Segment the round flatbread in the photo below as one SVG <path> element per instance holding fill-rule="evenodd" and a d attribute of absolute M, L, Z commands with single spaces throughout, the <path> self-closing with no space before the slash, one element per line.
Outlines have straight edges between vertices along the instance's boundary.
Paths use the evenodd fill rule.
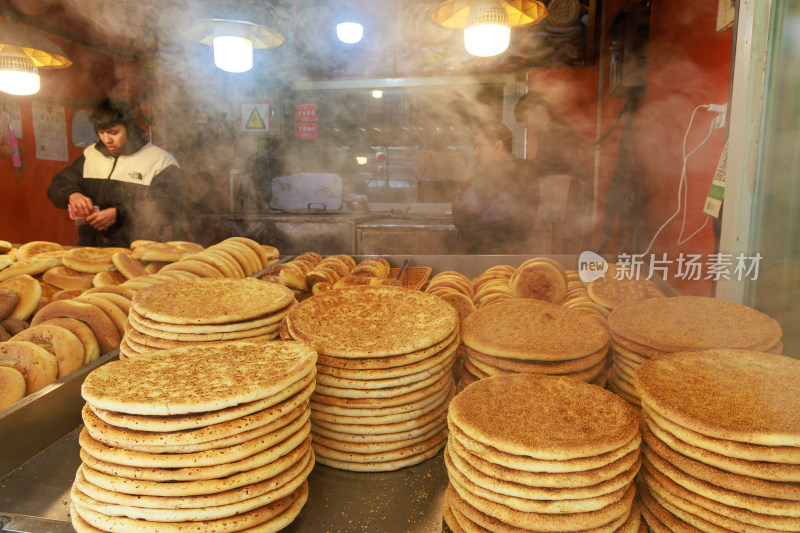
<path fill-rule="evenodd" d="M 584 313 L 539 300 L 519 299 L 499 302 L 474 313 L 466 320 L 462 332 L 462 341 L 464 345 L 479 352 L 496 357 L 544 361 L 559 361 L 584 357 L 603 349 L 609 341 L 607 330 L 597 321 Z"/>
<path fill-rule="evenodd" d="M 697 352 L 678 353 L 645 363 L 636 373 L 635 387 L 644 404 L 663 417 L 689 429 L 710 437 L 766 446 L 800 446 L 800 425 L 796 416 L 800 411 L 800 361 L 789 357 L 759 352 L 720 349 Z"/>
<path fill-rule="evenodd" d="M 510 374 L 479 380 L 457 395 L 450 405 L 449 421 L 473 439 L 507 453 L 547 460 L 565 460 L 602 454 L 619 448 L 633 439 L 638 432 L 638 422 L 635 410 L 619 397 L 598 387 L 569 378 L 528 374 Z"/>
<path fill-rule="evenodd" d="M 46 241 L 33 241 L 20 245 L 16 253 L 16 257 L 17 261 L 29 261 L 39 254 L 49 252 L 64 251 L 63 246 L 57 243 Z"/>
<path fill-rule="evenodd" d="M 17 302 L 9 313 L 1 319 L 7 319 L 28 320 L 36 309 L 42 296 L 42 289 L 39 282 L 34 278 L 29 275 L 20 275 L 8 279 L 0 284 L 0 289 L 6 289 L 15 293 L 18 297 Z"/>
<path fill-rule="evenodd" d="M 31 342 L 25 341 L 7 341 L 0 344 L 0 366 L 10 367 L 21 373 L 26 383 L 26 394 L 30 394 L 39 390 L 55 381 L 58 375 L 57 358 L 45 349 Z"/>
<path fill-rule="evenodd" d="M 24 375 L 18 370 L 9 366 L 4 366 L 0 363 L 0 410 L 1 410 L 18 401 L 26 395 L 27 385 Z"/>
<path fill-rule="evenodd" d="M 26 261 L 18 261 L 5 268 L 0 271 L 0 282 L 21 275 L 29 275 L 34 276 L 61 265 L 61 261 L 54 258 L 44 258 L 42 259 L 33 259 Z"/>
<path fill-rule="evenodd" d="M 62 261 L 64 265 L 76 271 L 86 273 L 91 273 L 95 274 L 100 272 L 114 270 L 114 265 L 112 261 L 112 257 L 119 249 L 113 248 L 79 247 L 70 249 L 62 256 Z"/>
<path fill-rule="evenodd" d="M 684 456 L 671 449 L 654 435 L 646 424 L 642 423 L 641 429 L 642 436 L 648 450 L 655 454 L 674 467 L 680 476 L 688 476 L 688 480 L 695 480 L 709 483 L 720 489 L 742 494 L 787 501 L 800 502 L 800 487 L 796 484 L 769 481 L 730 473 Z M 657 460 L 651 458 L 651 462 Z M 733 504 L 740 507 L 743 505 Z"/>
<path fill-rule="evenodd" d="M 326 292 L 303 301 L 292 310 L 287 317 L 288 328 L 293 337 L 309 344 L 322 354 L 346 358 L 363 358 L 399 355 L 425 349 L 444 340 L 458 328 L 458 314 L 454 308 L 435 296 L 417 291 L 392 286 L 362 286 Z"/>
<path fill-rule="evenodd" d="M 781 339 L 782 331 L 777 321 L 767 315 L 749 307 L 708 297 L 692 296 L 680 296 L 669 298 L 655 298 L 622 304 L 609 314 L 609 325 L 615 334 L 636 343 L 666 352 L 705 350 L 715 348 L 735 348 L 762 351 L 772 347 Z"/>
<path fill-rule="evenodd" d="M 184 533 L 192 531 L 210 531 L 227 532 L 247 530 L 271 533 L 279 531 L 291 523 L 299 513 L 308 498 L 308 485 L 305 481 L 294 493 L 255 510 L 218 520 L 179 522 L 158 522 L 139 520 L 124 517 L 110 516 L 83 507 L 73 501 L 71 505 L 71 513 L 76 529 L 89 525 L 102 531 L 117 531 L 125 533 Z"/>
<path fill-rule="evenodd" d="M 107 353 L 118 348 L 121 340 L 120 334 L 114 323 L 105 312 L 96 306 L 85 302 L 79 302 L 72 300 L 62 300 L 49 303 L 37 312 L 31 322 L 31 327 L 53 318 L 73 318 L 84 322 L 91 327 L 100 346 L 103 354 Z"/>
<path fill-rule="evenodd" d="M 84 351 L 84 359 L 83 364 L 87 364 L 99 358 L 101 354 L 100 347 L 92 330 L 87 324 L 78 320 L 70 318 L 53 318 L 38 324 L 41 325 L 51 325 L 60 327 L 71 331 L 79 340 L 82 343 Z"/>
<path fill-rule="evenodd" d="M 424 349 L 406 354 L 391 356 L 371 358 L 360 358 L 356 359 L 323 355 L 318 355 L 318 363 L 326 367 L 343 369 L 359 373 L 371 370 L 386 370 L 402 368 L 407 368 L 411 365 L 427 360 L 443 351 L 458 345 L 460 341 L 458 331 L 454 330 L 449 336 L 442 341 Z"/>
<path fill-rule="evenodd" d="M 56 325 L 39 324 L 31 327 L 15 335 L 11 340 L 16 341 L 29 341 L 46 349 L 56 357 L 59 379 L 82 367 L 85 357 L 83 344 L 78 337 L 69 330 Z"/>
<path fill-rule="evenodd" d="M 468 347 L 464 347 L 467 355 L 472 359 L 500 370 L 516 372 L 524 372 L 548 374 L 568 374 L 589 369 L 606 360 L 608 345 L 597 352 L 580 358 L 563 361 L 544 361 L 524 360 L 496 357 L 481 353 Z"/>
<path fill-rule="evenodd" d="M 233 341 L 178 348 L 123 362 L 110 362 L 89 374 L 81 387 L 84 400 L 103 409 L 134 414 L 157 415 L 169 415 L 204 412 L 221 409 L 271 396 L 310 373 L 316 363 L 316 353 L 305 344 L 293 342 L 260 342 Z"/>
<path fill-rule="evenodd" d="M 174 324 L 220 324 L 250 320 L 268 315 L 284 308 L 294 301 L 294 294 L 287 287 L 251 278 L 242 279 L 201 279 L 160 284 L 139 291 L 133 299 L 132 308 L 143 317 L 159 322 Z"/>

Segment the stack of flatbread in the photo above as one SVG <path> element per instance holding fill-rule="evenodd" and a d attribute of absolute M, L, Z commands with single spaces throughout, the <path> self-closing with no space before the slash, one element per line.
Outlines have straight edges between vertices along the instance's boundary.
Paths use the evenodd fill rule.
<path fill-rule="evenodd" d="M 239 339 L 260 340 L 270 340 L 278 337 L 280 322 L 296 301 L 291 290 L 281 285 L 250 278 L 237 279 L 198 279 L 153 285 L 137 292 L 131 303 L 126 330 L 120 346 L 120 356 L 132 358 L 155 351 L 193 344 Z"/>
<path fill-rule="evenodd" d="M 490 306 L 483 307 L 466 319 L 462 333 L 462 339 L 466 355 L 460 373 L 459 389 L 477 380 L 504 373 L 526 373 L 566 375 L 583 381 L 601 384 L 605 374 L 604 367 L 609 346 L 608 332 L 600 322 L 583 312 L 535 299 L 517 299 L 498 302 Z"/>
<path fill-rule="evenodd" d="M 307 498 L 307 477 L 315 462 L 310 444 L 309 399 L 314 387 L 316 353 L 303 343 L 233 341 L 194 347 L 184 347 L 132 360 L 107 363 L 90 374 L 82 386 L 82 394 L 87 403 L 82 413 L 85 425 L 80 436 L 82 462 L 71 491 L 73 524 L 78 532 L 115 531 L 159 532 L 200 531 L 277 531 L 295 519 Z"/>
<path fill-rule="evenodd" d="M 767 315 L 746 306 L 700 296 L 680 296 L 669 298 L 655 298 L 625 303 L 615 308 L 609 316 L 613 351 L 613 364 L 608 374 L 608 388 L 636 406 L 640 405 L 639 395 L 634 386 L 634 373 L 647 360 L 656 359 L 673 352 L 703 350 L 717 348 L 729 348 L 780 353 L 782 349 L 781 337 L 782 331 L 778 322 Z"/>
<path fill-rule="evenodd" d="M 361 286 L 325 292 L 301 302 L 287 316 L 286 327 L 291 337 L 309 344 L 319 353 L 317 365 L 317 387 L 311 401 L 313 444 L 318 462 L 340 469 L 356 471 L 390 471 L 418 463 L 435 455 L 444 445 L 447 437 L 446 420 L 447 407 L 455 389 L 451 369 L 459 341 L 457 313 L 453 307 L 435 296 L 405 288 L 385 286 Z"/>
<path fill-rule="evenodd" d="M 474 383 L 457 395 L 451 403 L 448 418 L 450 433 L 444 456 L 450 481 L 445 496 L 445 521 L 453 531 L 523 532 L 528 531 L 590 531 L 637 533 L 641 525 L 640 513 L 634 502 L 635 490 L 634 479 L 641 465 L 639 428 L 635 410 L 623 400 L 602 388 L 564 377 L 522 374 L 493 377 Z"/>
<path fill-rule="evenodd" d="M 643 364 L 636 373 L 635 385 L 642 402 L 643 466 L 638 479 L 642 513 L 651 531 L 728 531 L 753 532 L 800 531 L 800 361 L 779 355 L 741 350 L 720 349 L 706 351 L 677 353 Z"/>

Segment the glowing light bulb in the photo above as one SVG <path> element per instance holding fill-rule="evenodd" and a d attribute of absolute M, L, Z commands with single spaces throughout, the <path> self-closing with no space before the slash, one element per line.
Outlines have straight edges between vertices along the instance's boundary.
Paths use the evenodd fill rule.
<path fill-rule="evenodd" d="M 373 90 L 372 93 L 373 98 L 379 99 L 382 98 L 383 95 L 383 91 L 381 90 Z"/>
<path fill-rule="evenodd" d="M 40 88 L 40 78 L 32 60 L 27 55 L 21 47 L 8 45 L 4 45 L 0 54 L 0 91 L 16 95 L 28 95 L 37 93 Z"/>
<path fill-rule="evenodd" d="M 8 70 L 0 70 L 0 91 L 15 95 L 29 95 L 37 93 L 40 88 L 40 77 L 37 73 Z"/>
<path fill-rule="evenodd" d="M 363 27 L 361 24 L 354 22 L 345 22 L 337 24 L 337 36 L 343 43 L 352 44 L 359 42 L 363 36 Z"/>
<path fill-rule="evenodd" d="M 252 42 L 244 37 L 230 36 L 218 36 L 213 38 L 214 60 L 216 66 L 222 70 L 234 73 L 239 73 L 249 71 L 253 65 L 253 51 Z"/>
<path fill-rule="evenodd" d="M 500 54 L 508 48 L 510 41 L 510 29 L 508 26 L 496 24 L 483 24 L 464 29 L 464 36 L 465 47 L 468 53 L 480 57 L 488 57 Z"/>
<path fill-rule="evenodd" d="M 497 0 L 478 0 L 471 8 L 467 16 L 464 34 L 465 47 L 468 53 L 481 57 L 488 57 L 496 55 L 507 49 L 510 42 L 510 27 L 508 15 L 505 7 Z"/>

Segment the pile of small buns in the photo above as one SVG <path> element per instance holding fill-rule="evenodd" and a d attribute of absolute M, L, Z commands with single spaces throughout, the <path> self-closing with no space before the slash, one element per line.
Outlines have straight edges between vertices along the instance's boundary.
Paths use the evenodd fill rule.
<path fill-rule="evenodd" d="M 314 389 L 316 352 L 302 343 L 232 341 L 166 350 L 131 360 L 110 362 L 90 372 L 82 386 L 84 427 L 80 433 L 81 461 L 70 495 L 72 524 L 79 533 L 103 531 L 172 532 L 185 531 L 278 531 L 293 521 L 308 498 L 308 477 L 315 463 L 311 445 L 308 401 Z"/>
<path fill-rule="evenodd" d="M 256 274 L 277 260 L 278 249 L 241 237 L 234 237 L 205 249 L 198 244 L 182 241 L 159 243 L 152 241 L 134 241 L 130 249 L 82 247 L 66 249 L 59 244 L 45 241 L 30 242 L 15 248 L 0 240 L 0 342 L 0 408 L 5 407 L 105 354 L 118 348 L 124 335 L 132 300 L 139 291 L 162 283 L 203 278 L 242 278 Z"/>
<path fill-rule="evenodd" d="M 441 272 L 432 277 L 425 290 L 445 299 L 457 309 L 462 320 L 477 310 L 502 301 L 524 298 L 541 300 L 578 310 L 588 314 L 607 326 L 608 312 L 622 302 L 665 296 L 652 282 L 647 280 L 617 278 L 617 268 L 611 265 L 605 277 L 589 282 L 582 281 L 578 270 L 568 270 L 556 260 L 544 257 L 537 257 L 526 260 L 517 267 L 505 264 L 492 266 L 471 280 L 462 274 L 454 271 Z"/>
<path fill-rule="evenodd" d="M 351 256 L 343 254 L 324 257 L 314 252 L 305 252 L 286 262 L 276 265 L 261 275 L 260 279 L 284 285 L 294 290 L 299 300 L 331 290 L 345 287 L 365 285 L 389 285 L 400 286 L 400 281 L 389 278 L 390 266 L 387 260 L 381 257 L 368 257 L 357 263 Z"/>

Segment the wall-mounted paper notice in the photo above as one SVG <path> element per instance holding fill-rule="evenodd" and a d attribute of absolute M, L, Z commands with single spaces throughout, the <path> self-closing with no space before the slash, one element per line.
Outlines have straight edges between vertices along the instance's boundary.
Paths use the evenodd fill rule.
<path fill-rule="evenodd" d="M 68 161 L 67 130 L 64 106 L 35 102 L 32 105 L 35 142 L 36 140 L 36 157 L 41 160 Z"/>

